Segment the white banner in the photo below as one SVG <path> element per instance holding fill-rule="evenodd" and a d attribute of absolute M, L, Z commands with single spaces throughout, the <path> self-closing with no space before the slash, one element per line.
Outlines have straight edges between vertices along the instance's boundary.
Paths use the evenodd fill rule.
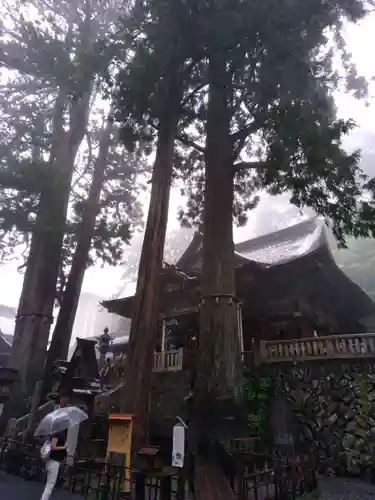
<path fill-rule="evenodd" d="M 176 423 L 173 428 L 173 439 L 172 462 L 172 466 L 175 467 L 182 468 L 184 464 L 185 448 L 185 427 L 180 423 Z"/>

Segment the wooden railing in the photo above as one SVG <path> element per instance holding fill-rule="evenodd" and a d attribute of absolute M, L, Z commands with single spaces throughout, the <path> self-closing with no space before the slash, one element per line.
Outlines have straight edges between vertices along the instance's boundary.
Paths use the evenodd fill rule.
<path fill-rule="evenodd" d="M 39 423 L 48 413 L 52 412 L 55 406 L 54 401 L 48 401 L 42 405 L 38 407 L 35 413 L 35 424 Z M 29 417 L 29 413 L 22 417 L 17 420 L 15 424 L 15 430 L 17 434 L 21 434 L 25 432 L 28 424 Z"/>
<path fill-rule="evenodd" d="M 153 371 L 158 372 L 179 371 L 183 369 L 183 358 L 184 348 L 159 352 L 154 354 L 154 362 Z"/>
<path fill-rule="evenodd" d="M 315 337 L 280 341 L 276 340 L 272 341 L 261 341 L 256 349 L 244 352 L 242 357 L 245 365 L 249 369 L 261 363 L 274 363 L 298 360 L 305 360 L 342 358 L 346 359 L 353 358 L 368 358 L 375 357 L 375 333 L 369 333 L 367 334 L 337 335 L 322 337 Z M 153 372 L 168 372 L 179 371 L 194 365 L 195 361 L 196 351 L 190 351 L 189 349 L 181 348 L 180 349 L 163 351 L 154 354 L 154 359 Z"/>
<path fill-rule="evenodd" d="M 238 453 L 242 454 L 251 453 L 253 454 L 255 451 L 255 449 L 260 440 L 257 438 L 245 437 L 247 438 L 237 438 L 229 440 L 223 442 L 223 445 L 226 450 L 231 453 Z"/>
<path fill-rule="evenodd" d="M 260 362 L 272 363 L 286 361 L 315 359 L 334 358 L 358 358 L 375 357 L 375 333 L 367 334 L 339 335 L 332 336 L 307 338 L 279 341 L 264 341 L 260 342 L 259 357 Z"/>

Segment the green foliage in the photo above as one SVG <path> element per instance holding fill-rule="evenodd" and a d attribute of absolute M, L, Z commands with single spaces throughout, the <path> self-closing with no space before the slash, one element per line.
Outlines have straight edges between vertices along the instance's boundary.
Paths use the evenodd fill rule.
<path fill-rule="evenodd" d="M 314 491 L 315 492 L 307 492 L 298 497 L 301 500 L 313 500 L 319 498 L 319 496 L 318 492 Z"/>
<path fill-rule="evenodd" d="M 373 423 L 373 410 L 370 395 L 372 388 L 366 375 L 360 374 L 356 384 L 352 384 L 352 389 L 355 395 L 355 405 L 353 408 L 353 418 L 346 428 L 346 432 L 343 439 L 343 446 L 344 450 L 343 455 L 345 459 L 347 469 L 353 473 L 358 474 L 362 468 L 369 467 L 372 462 L 373 438 L 371 430 L 371 423 Z"/>
<path fill-rule="evenodd" d="M 77 237 L 99 152 L 99 146 L 107 112 L 96 98 L 102 91 L 114 51 L 113 45 L 108 42 L 108 33 L 119 14 L 118 7 L 112 0 L 94 0 L 87 2 L 80 0 L 64 1 L 36 0 L 31 2 L 19 1 L 8 10 L 4 9 L 0 33 L 0 61 L 10 72 L 0 89 L 0 225 L 2 260 L 13 256 L 13 252 L 21 247 L 26 258 L 31 234 L 38 230 L 47 232 L 58 223 L 40 218 L 40 197 L 58 190 L 59 176 L 54 163 L 54 147 L 62 141 L 56 116 L 61 118 L 65 127 L 70 126 L 71 137 L 83 128 L 83 138 L 79 138 L 75 150 L 75 168 L 69 202 L 69 211 L 62 253 L 64 271 L 68 271 L 76 247 Z M 101 196 L 89 264 L 98 261 L 109 264 L 121 263 L 125 245 L 130 240 L 133 228 L 139 224 L 143 211 L 137 198 L 144 188 L 138 178 L 139 172 L 147 172 L 148 168 L 141 151 L 131 155 L 118 144 L 118 134 L 115 128 L 111 139 Z M 86 125 L 83 111 L 88 104 L 89 119 Z M 31 22 L 27 13 L 31 8 L 33 13 Z"/>
<path fill-rule="evenodd" d="M 358 400 L 359 414 L 363 419 L 368 420 L 371 412 L 371 404 L 369 398 L 369 385 L 365 377 L 362 374 L 359 378 L 359 389 Z"/>
<path fill-rule="evenodd" d="M 315 415 L 314 404 L 315 406 L 312 395 L 303 391 L 292 390 L 289 398 L 293 405 L 293 411 L 297 416 L 301 417 L 303 416 L 312 418 L 313 415 Z"/>
<path fill-rule="evenodd" d="M 194 55 L 196 44 L 191 35 L 194 29 L 194 6 L 180 0 L 161 2 L 157 0 L 147 0 L 135 5 L 130 14 L 119 27 L 115 40 L 123 39 L 123 47 L 118 42 L 119 52 L 116 60 L 119 67 L 115 90 L 116 102 L 116 117 L 122 128 L 121 138 L 128 150 L 133 151 L 141 145 L 150 153 L 152 146 L 161 122 L 167 116 L 171 116 L 176 111 L 185 128 L 190 122 L 189 115 L 189 105 L 194 86 L 199 59 L 196 63 Z M 122 63 L 124 60 L 128 62 L 125 67 Z"/>
<path fill-rule="evenodd" d="M 366 96 L 366 83 L 357 73 L 346 51 L 341 32 L 344 19 L 356 22 L 362 18 L 370 7 L 370 3 L 359 1 L 349 3 L 340 0 L 330 2 L 316 1 L 310 2 L 288 1 L 242 2 L 234 0 L 222 2 L 205 2 L 195 12 L 194 34 L 197 47 L 193 55 L 203 61 L 219 54 L 226 67 L 226 90 L 231 119 L 232 157 L 235 179 L 234 216 L 238 224 L 246 222 L 246 211 L 256 206 L 259 190 L 263 189 L 272 194 L 290 193 L 290 202 L 299 207 L 310 207 L 330 220 L 336 236 L 343 244 L 346 234 L 357 236 L 372 236 L 374 228 L 374 202 L 364 200 L 363 193 L 372 191 L 372 184 L 359 167 L 359 152 L 345 153 L 340 139 L 355 125 L 350 121 L 337 120 L 332 92 L 343 85 L 358 98 Z M 189 110 L 188 122 L 190 129 L 186 135 L 187 120 L 181 122 L 185 128 L 180 132 L 186 134 L 183 142 L 195 148 L 195 152 L 178 150 L 179 164 L 184 185 L 183 190 L 190 198 L 187 209 L 181 211 L 181 221 L 186 224 L 201 221 L 204 181 L 204 134 L 208 97 L 208 77 L 206 64 L 201 64 L 196 82 L 196 97 Z M 340 54 L 343 66 L 338 68 L 334 60 Z"/>
<path fill-rule="evenodd" d="M 268 0 L 263 2 L 246 2 L 231 0 L 208 2 L 157 1 L 149 0 L 136 5 L 117 37 L 133 43 L 120 53 L 119 60 L 131 61 L 119 74 L 117 90 L 117 116 L 123 127 L 122 139 L 131 150 L 141 143 L 151 145 L 171 89 L 166 82 L 172 73 L 181 75 L 174 83 L 184 87 L 180 108 L 180 117 L 175 150 L 175 174 L 183 183 L 182 194 L 189 197 L 188 205 L 180 210 L 180 222 L 187 226 L 201 222 L 204 196 L 205 132 L 209 91 L 208 60 L 219 53 L 226 66 L 226 90 L 231 122 L 232 161 L 235 186 L 233 217 L 240 226 L 247 221 L 247 212 L 258 204 L 260 190 L 273 194 L 288 193 L 293 204 L 300 208 L 309 207 L 328 218 L 337 238 L 344 244 L 346 234 L 356 236 L 373 236 L 374 208 L 371 196 L 365 200 L 364 193 L 371 194 L 374 185 L 359 168 L 359 152 L 347 153 L 342 146 L 342 137 L 354 127 L 353 121 L 337 120 L 333 97 L 334 90 L 343 87 L 358 98 L 366 97 L 367 85 L 350 60 L 342 35 L 342 25 L 347 20 L 355 22 L 363 18 L 371 7 L 370 2 L 359 0 L 349 3 L 343 0 L 305 2 Z M 336 64 L 339 56 L 342 64 Z"/>
<path fill-rule="evenodd" d="M 243 391 L 248 418 L 248 428 L 250 437 L 255 437 L 260 439 L 261 446 L 267 446 L 272 438 L 272 432 L 270 418 L 271 401 L 275 394 L 276 386 L 274 379 L 270 377 L 256 376 L 252 376 L 248 375 L 244 381 L 244 389 Z"/>

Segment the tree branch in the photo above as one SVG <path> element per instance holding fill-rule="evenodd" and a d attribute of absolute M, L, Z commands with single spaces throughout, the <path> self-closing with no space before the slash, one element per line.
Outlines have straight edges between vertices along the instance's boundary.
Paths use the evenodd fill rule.
<path fill-rule="evenodd" d="M 234 173 L 237 173 L 243 170 L 248 170 L 252 169 L 257 170 L 264 170 L 270 167 L 272 165 L 268 162 L 264 161 L 255 161 L 251 162 L 242 162 L 236 163 L 233 165 L 234 171 Z"/>
<path fill-rule="evenodd" d="M 256 132 L 260 127 L 257 122 L 254 121 L 250 124 L 246 125 L 231 135 L 231 139 L 233 147 L 234 152 L 233 153 L 233 159 L 235 160 L 238 156 L 243 148 L 246 140 L 248 136 Z"/>
<path fill-rule="evenodd" d="M 204 83 L 197 86 L 197 87 L 188 94 L 186 96 L 183 100 L 181 104 L 181 108 L 183 108 L 189 101 L 192 97 L 200 92 L 203 88 L 207 86 L 207 83 Z"/>
<path fill-rule="evenodd" d="M 205 154 L 206 150 L 205 147 L 201 146 L 193 141 L 191 140 L 187 137 L 183 135 L 177 134 L 176 137 L 177 140 L 183 144 L 189 147 L 191 147 L 195 149 L 202 154 Z"/>
<path fill-rule="evenodd" d="M 205 147 L 201 146 L 188 138 L 188 137 L 182 134 L 178 134 L 175 136 L 176 140 L 177 140 L 186 146 L 191 147 L 195 149 L 202 154 L 205 154 Z M 155 125 L 152 121 L 148 122 L 151 127 L 157 131 L 159 131 L 159 127 Z"/>

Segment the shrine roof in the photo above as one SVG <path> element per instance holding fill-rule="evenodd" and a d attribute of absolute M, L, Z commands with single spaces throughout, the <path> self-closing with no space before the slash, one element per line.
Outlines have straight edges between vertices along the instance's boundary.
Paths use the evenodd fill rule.
<path fill-rule="evenodd" d="M 6 338 L 5 339 L 1 333 L 0 335 L 0 352 L 2 353 L 6 352 L 10 352 L 12 347 L 11 345 Z"/>
<path fill-rule="evenodd" d="M 0 335 L 0 367 L 7 367 L 10 356 L 11 349 L 11 345 L 7 340 L 3 338 L 1 334 Z"/>
<path fill-rule="evenodd" d="M 261 273 L 262 277 L 261 281 L 264 285 L 273 281 L 272 276 L 287 275 L 288 288 L 294 289 L 291 278 L 293 271 L 300 267 L 312 270 L 308 272 L 308 279 L 303 281 L 303 288 L 300 282 L 295 284 L 300 291 L 309 288 L 313 289 L 309 295 L 317 296 L 317 291 L 321 290 L 320 295 L 330 298 L 333 313 L 342 315 L 343 311 L 350 312 L 355 321 L 360 321 L 371 316 L 375 327 L 375 306 L 371 299 L 358 285 L 351 281 L 335 262 L 331 251 L 329 230 L 324 220 L 320 217 L 315 217 L 278 231 L 255 238 L 244 241 L 235 245 L 236 268 L 241 269 L 248 269 L 250 275 Z M 168 274 L 176 273 L 182 281 L 197 280 L 201 269 L 202 233 L 196 232 L 190 244 L 178 261 L 175 266 L 168 268 Z M 130 317 L 133 297 L 105 301 L 101 304 L 111 312 Z M 167 302 L 169 294 L 174 292 L 165 292 Z M 315 273 L 314 269 L 321 269 Z"/>
<path fill-rule="evenodd" d="M 325 250 L 329 249 L 329 242 L 328 229 L 323 219 L 319 217 L 315 217 L 278 231 L 273 232 L 262 236 L 244 241 L 235 245 L 235 252 L 237 264 L 251 263 L 258 267 L 262 267 L 267 268 L 284 264 L 316 252 L 321 249 Z M 194 236 L 192 241 L 187 249 L 176 264 L 176 267 L 181 269 L 186 272 L 198 272 L 201 267 L 202 234 L 197 232 Z"/>

